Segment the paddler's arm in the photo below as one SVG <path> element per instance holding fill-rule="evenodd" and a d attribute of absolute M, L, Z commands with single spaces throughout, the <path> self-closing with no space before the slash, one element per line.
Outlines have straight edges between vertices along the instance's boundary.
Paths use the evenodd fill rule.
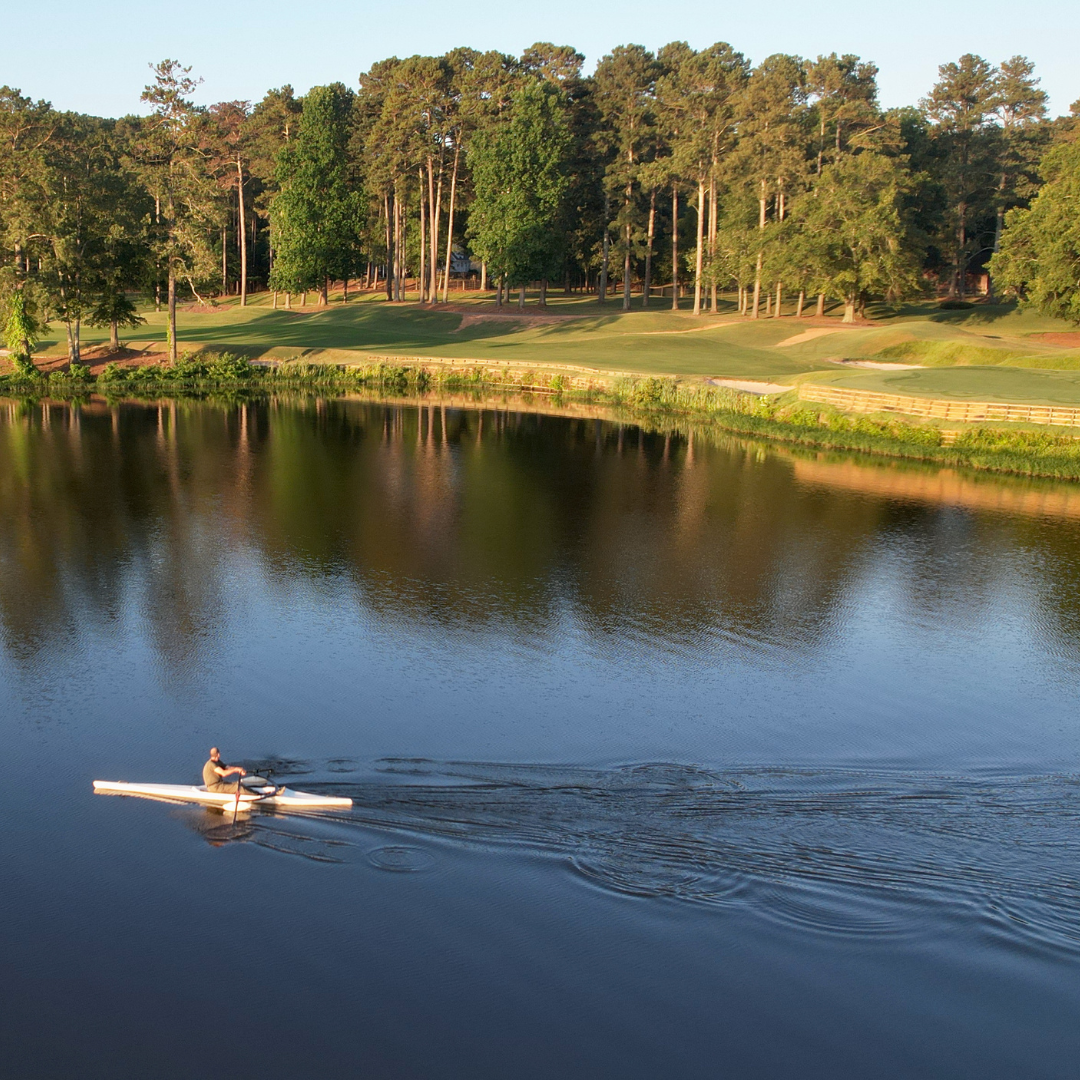
<path fill-rule="evenodd" d="M 223 778 L 234 774 L 237 774 L 243 776 L 247 775 L 246 769 L 238 766 L 223 768 L 219 766 L 215 766 L 215 772 Z"/>

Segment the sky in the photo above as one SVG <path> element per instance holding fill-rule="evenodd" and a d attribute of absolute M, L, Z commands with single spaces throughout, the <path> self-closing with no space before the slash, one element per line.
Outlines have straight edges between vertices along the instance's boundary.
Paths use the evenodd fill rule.
<path fill-rule="evenodd" d="M 224 100 L 258 100 L 268 88 L 290 83 L 299 94 L 316 84 L 340 81 L 355 88 L 360 71 L 390 55 L 439 54 L 459 45 L 519 54 L 536 40 L 572 45 L 586 56 L 586 71 L 615 45 L 633 42 L 654 49 L 673 39 L 698 47 L 725 40 L 756 62 L 777 51 L 813 57 L 825 52 L 854 53 L 878 65 L 881 103 L 886 107 L 917 103 L 935 82 L 938 66 L 971 51 L 995 63 L 1019 53 L 1033 59 L 1055 116 L 1080 97 L 1080 68 L 1074 57 L 1080 34 L 1079 0 L 1045 0 L 1027 5 L 991 0 L 973 6 L 944 0 L 854 4 L 849 0 L 775 0 L 766 4 L 667 4 L 634 0 L 603 4 L 566 0 L 511 4 L 341 0 L 308 6 L 295 0 L 263 0 L 254 4 L 201 0 L 169 5 L 147 5 L 144 0 L 15 0 L 5 8 L 0 82 L 59 108 L 110 116 L 144 111 L 138 97 L 150 77 L 148 63 L 168 57 L 180 60 L 204 80 L 196 99 L 204 104 Z"/>

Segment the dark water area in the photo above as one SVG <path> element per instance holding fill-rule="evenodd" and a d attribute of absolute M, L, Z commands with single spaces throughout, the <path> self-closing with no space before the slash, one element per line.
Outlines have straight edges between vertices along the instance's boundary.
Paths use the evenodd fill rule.
<path fill-rule="evenodd" d="M 1080 1056 L 1080 488 L 792 451 L 691 431 L 651 432 L 596 418 L 539 414 L 518 403 L 312 401 L 0 407 L 0 892 L 0 1074 L 23 1078 L 186 1078 L 223 1069 L 236 1076 L 417 1078 L 592 1077 L 1075 1077 Z M 353 810 L 306 816 L 244 815 L 92 794 L 93 779 L 195 784 L 210 745 L 301 790 L 351 795 Z"/>

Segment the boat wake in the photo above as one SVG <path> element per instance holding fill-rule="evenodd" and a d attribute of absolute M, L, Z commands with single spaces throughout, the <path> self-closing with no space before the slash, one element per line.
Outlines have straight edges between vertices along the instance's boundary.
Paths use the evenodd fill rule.
<path fill-rule="evenodd" d="M 712 770 L 681 764 L 639 764 L 607 769 L 386 758 L 372 767 L 352 761 L 253 763 L 318 791 L 351 796 L 353 810 L 320 816 L 319 837 L 308 822 L 256 816 L 228 836 L 229 823 L 220 824 L 223 839 L 244 839 L 320 861 L 360 861 L 387 870 L 424 870 L 439 857 L 435 841 L 495 850 L 530 850 L 566 860 L 586 882 L 620 893 L 721 907 L 748 904 L 772 918 L 825 933 L 905 936 L 918 932 L 918 912 L 929 905 L 981 920 L 984 928 L 1043 947 L 1080 954 L 1080 785 L 1067 775 L 940 775 L 842 770 L 745 769 Z M 389 831 L 412 840 L 370 851 L 348 836 L 349 826 Z"/>

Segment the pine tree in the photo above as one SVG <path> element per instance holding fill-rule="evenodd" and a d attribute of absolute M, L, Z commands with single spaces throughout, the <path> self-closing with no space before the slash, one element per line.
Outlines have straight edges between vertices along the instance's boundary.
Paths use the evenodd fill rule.
<path fill-rule="evenodd" d="M 946 226 L 951 233 L 951 261 L 950 296 L 965 296 L 968 265 L 985 241 L 978 230 L 983 221 L 988 221 L 993 208 L 995 162 L 994 133 L 991 129 L 995 99 L 996 70 L 981 57 L 966 53 L 956 62 L 939 66 L 939 80 L 923 103 L 924 110 L 935 125 L 934 135 L 942 147 L 940 178 L 948 197 L 948 217 Z"/>
<path fill-rule="evenodd" d="M 169 58 L 153 66 L 155 81 L 145 88 L 141 98 L 151 106 L 151 116 L 140 125 L 134 149 L 144 181 L 155 202 L 156 255 L 166 277 L 168 293 L 168 350 L 171 363 L 177 360 L 176 311 L 178 278 L 186 280 L 194 296 L 199 299 L 198 284 L 211 276 L 216 262 L 207 227 L 216 228 L 219 217 L 218 189 L 210 169 L 211 151 L 207 144 L 208 131 L 203 110 L 197 109 L 190 97 L 199 83 L 190 77 L 190 69 Z"/>
<path fill-rule="evenodd" d="M 993 102 L 1000 126 L 998 145 L 998 181 L 995 202 L 995 222 L 993 252 L 999 252 L 1005 213 L 1014 206 L 1025 205 L 1036 189 L 1038 161 L 1045 151 L 1049 133 L 1045 120 L 1047 95 L 1038 86 L 1039 80 L 1034 77 L 1034 66 L 1026 57 L 1014 56 L 1000 66 L 994 84 Z"/>
<path fill-rule="evenodd" d="M 768 234 L 771 227 L 783 224 L 792 200 L 805 187 L 807 168 L 806 150 L 811 117 L 806 107 L 807 90 L 804 66 L 800 58 L 779 54 L 768 58 L 753 70 L 740 100 L 740 140 L 738 166 L 741 181 L 752 189 L 758 203 L 758 252 L 750 316 L 759 318 Z"/>
<path fill-rule="evenodd" d="M 807 88 L 813 98 L 818 127 L 815 172 L 820 175 L 826 161 L 851 148 L 864 148 L 867 137 L 881 130 L 883 119 L 877 105 L 877 67 L 851 54 L 840 56 L 834 53 L 820 57 L 807 65 Z"/>
<path fill-rule="evenodd" d="M 623 310 L 630 310 L 632 266 L 637 249 L 635 238 L 641 232 L 640 171 L 654 155 L 655 122 L 654 84 L 660 72 L 653 54 L 639 45 L 619 46 L 600 61 L 594 76 L 595 96 L 607 137 L 609 160 L 604 181 L 612 200 L 620 208 L 614 220 L 605 224 L 605 231 L 613 226 L 617 238 L 616 250 L 623 258 Z"/>
<path fill-rule="evenodd" d="M 270 286 L 288 293 L 318 289 L 321 304 L 327 303 L 329 281 L 354 273 L 359 262 L 359 243 L 362 225 L 362 199 L 351 182 L 348 155 L 353 101 L 352 93 L 340 84 L 313 88 L 305 96 L 297 136 L 280 151 L 276 175 L 280 189 L 270 208 L 274 239 L 274 262 Z"/>

